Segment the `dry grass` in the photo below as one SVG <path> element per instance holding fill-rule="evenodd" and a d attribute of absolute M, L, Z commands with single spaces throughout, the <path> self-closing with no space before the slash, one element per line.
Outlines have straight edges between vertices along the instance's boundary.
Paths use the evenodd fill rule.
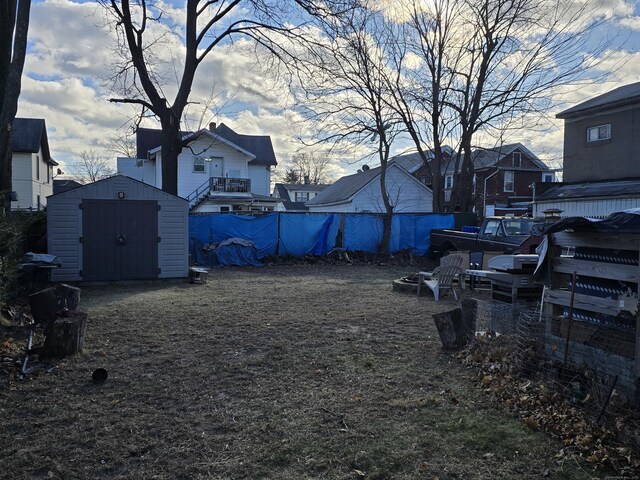
<path fill-rule="evenodd" d="M 474 381 L 475 375 L 442 350 L 430 315 L 456 306 L 449 296 L 440 302 L 391 291 L 391 280 L 412 273 L 412 268 L 337 265 L 333 266 L 281 266 L 257 268 L 230 268 L 213 271 L 205 286 L 177 282 L 83 288 L 81 308 L 90 314 L 84 352 L 59 364 L 57 368 L 0 392 L 0 479 L 60 478 L 211 479 L 393 478 L 400 479 L 590 478 L 577 464 L 558 464 L 552 457 L 559 447 L 553 440 L 490 408 Z M 99 366 L 108 369 L 109 377 L 104 385 L 91 384 L 91 372 Z"/>

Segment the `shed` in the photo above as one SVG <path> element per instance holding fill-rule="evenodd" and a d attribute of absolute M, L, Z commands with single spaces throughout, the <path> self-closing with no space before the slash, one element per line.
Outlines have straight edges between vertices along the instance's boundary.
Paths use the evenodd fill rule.
<path fill-rule="evenodd" d="M 640 394 L 640 316 L 638 310 L 638 286 L 640 279 L 640 208 L 612 214 L 604 220 L 580 217 L 567 218 L 545 228 L 546 239 L 541 246 L 541 260 L 537 271 L 545 274 L 546 286 L 543 300 L 546 312 L 545 350 L 550 360 L 582 369 L 587 368 L 616 379 L 618 389 L 632 395 Z"/>
<path fill-rule="evenodd" d="M 47 212 L 48 252 L 61 259 L 62 267 L 52 272 L 52 281 L 107 281 L 186 277 L 188 273 L 188 201 L 166 193 L 161 190 L 123 175 L 117 175 L 48 197 Z"/>

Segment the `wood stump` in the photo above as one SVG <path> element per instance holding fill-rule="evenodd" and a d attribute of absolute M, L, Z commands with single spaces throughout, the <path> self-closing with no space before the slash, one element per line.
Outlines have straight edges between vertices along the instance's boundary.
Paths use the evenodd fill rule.
<path fill-rule="evenodd" d="M 52 322 L 57 318 L 59 313 L 64 311 L 75 312 L 78 307 L 80 299 L 80 288 L 71 286 L 66 284 L 61 284 L 54 287 L 48 288 L 29 295 L 29 301 L 32 315 L 34 319 L 35 323 L 47 325 Z"/>
<path fill-rule="evenodd" d="M 45 330 L 45 341 L 40 356 L 47 358 L 62 358 L 79 352 L 83 349 L 87 318 L 87 313 L 76 312 L 74 316 L 58 318 L 49 324 Z"/>
<path fill-rule="evenodd" d="M 433 318 L 436 325 L 444 350 L 455 350 L 463 347 L 475 336 L 476 320 L 477 302 L 473 300 L 463 300 L 462 304 L 462 308 L 457 308 L 451 311 L 434 314 Z"/>

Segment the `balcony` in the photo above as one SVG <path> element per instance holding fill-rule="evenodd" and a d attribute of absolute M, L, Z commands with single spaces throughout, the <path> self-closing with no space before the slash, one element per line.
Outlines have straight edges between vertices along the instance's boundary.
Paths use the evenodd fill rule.
<path fill-rule="evenodd" d="M 210 177 L 209 182 L 209 190 L 212 194 L 221 193 L 251 193 L 251 180 L 247 178 Z"/>

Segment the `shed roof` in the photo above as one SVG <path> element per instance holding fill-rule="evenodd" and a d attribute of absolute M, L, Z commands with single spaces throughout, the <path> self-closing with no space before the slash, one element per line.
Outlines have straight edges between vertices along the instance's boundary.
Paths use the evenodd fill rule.
<path fill-rule="evenodd" d="M 640 82 L 636 82 L 615 89 L 601 95 L 597 96 L 568 109 L 561 112 L 556 115 L 557 118 L 566 119 L 578 117 L 585 114 L 619 107 L 640 102 Z"/>
<path fill-rule="evenodd" d="M 536 197 L 536 202 L 583 198 L 604 197 L 614 197 L 634 195 L 640 195 L 640 179 L 636 178 L 634 179 L 614 180 L 594 182 L 566 183 L 551 187 L 547 190 Z"/>
<path fill-rule="evenodd" d="M 135 184 L 137 187 L 150 192 L 159 198 L 172 199 L 189 203 L 186 199 L 167 193 L 160 189 L 138 180 L 121 174 L 116 174 L 116 175 L 90 183 L 82 185 L 78 187 L 59 192 L 47 197 L 48 200 L 55 198 L 62 198 L 66 196 L 70 198 L 77 198 L 78 194 L 80 197 L 85 192 L 91 192 L 107 183 L 120 182 Z"/>

